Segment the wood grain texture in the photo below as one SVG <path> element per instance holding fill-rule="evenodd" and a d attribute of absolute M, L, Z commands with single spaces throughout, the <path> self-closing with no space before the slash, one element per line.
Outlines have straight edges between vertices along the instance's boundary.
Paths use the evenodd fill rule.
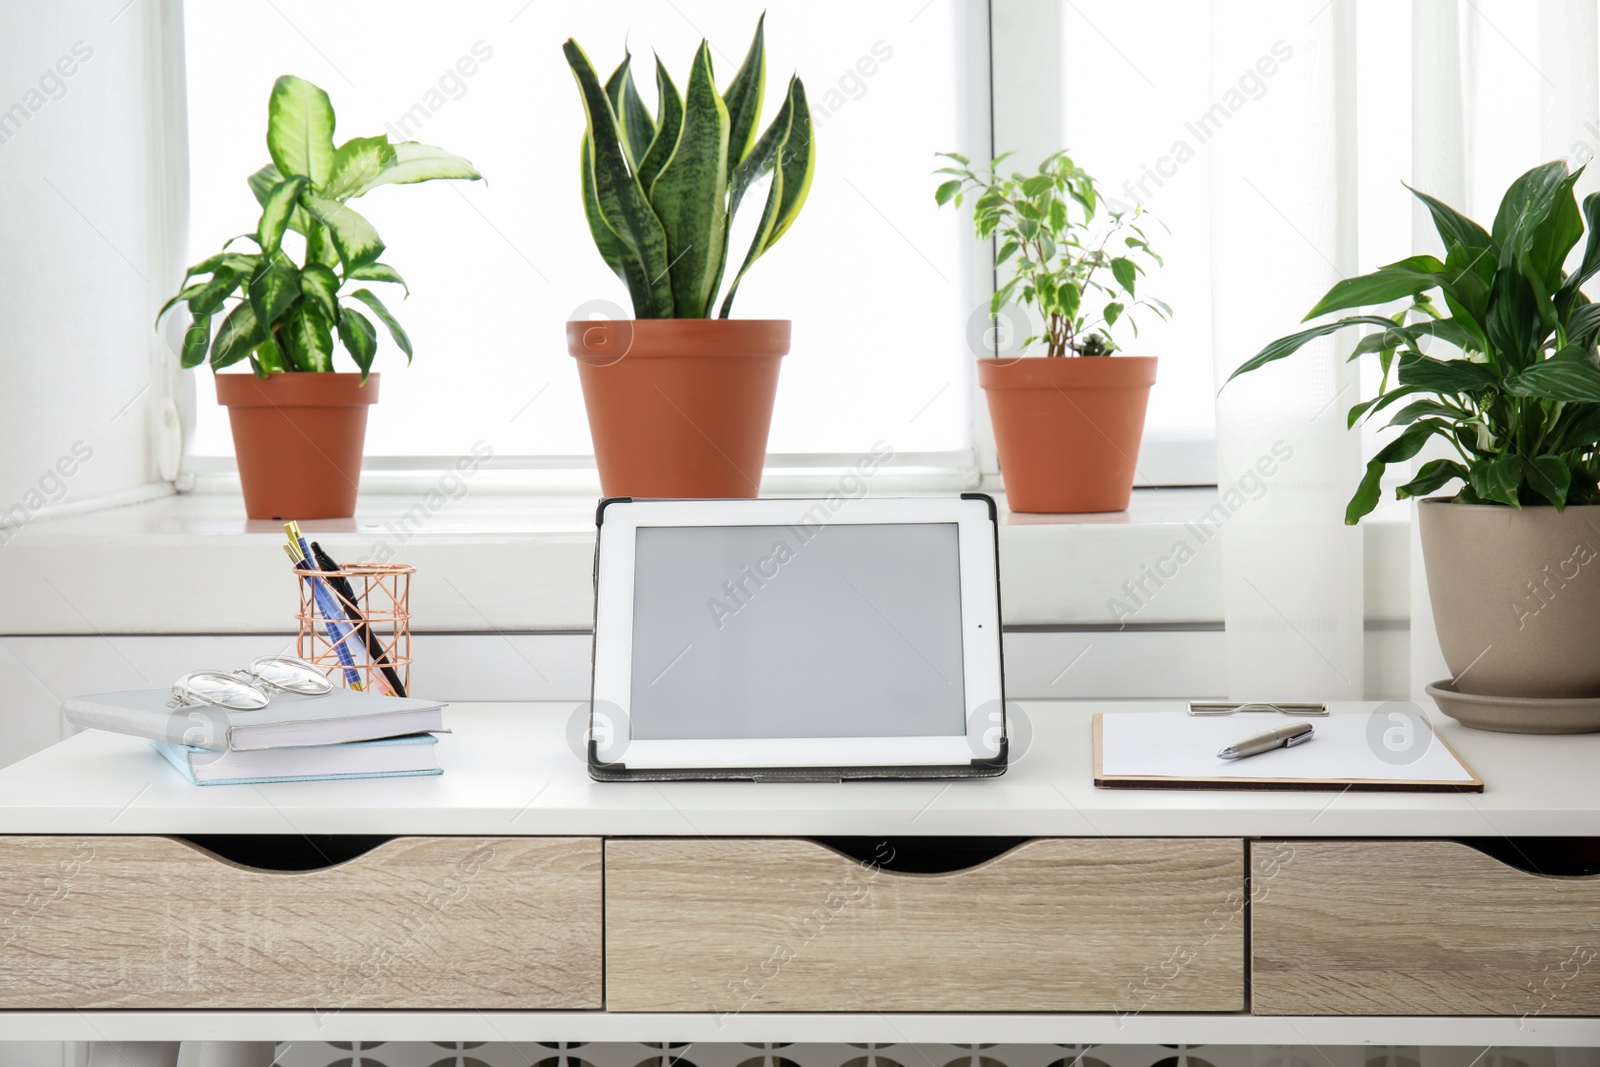
<path fill-rule="evenodd" d="M 1244 851 L 1241 840 L 1036 839 L 976 867 L 948 874 L 902 874 L 859 862 L 813 842 L 789 839 L 607 839 L 607 1000 L 611 1011 L 1235 1011 L 1243 1009 Z"/>
<path fill-rule="evenodd" d="M 311 871 L 266 871 L 240 866 L 179 839 L 156 837 L 0 837 L 0 1009 L 260 1008 L 573 1009 L 602 1006 L 602 853 L 597 838 L 397 838 L 339 866 Z"/>
<path fill-rule="evenodd" d="M 1252 1010 L 1257 1014 L 1486 1015 L 1595 1015 L 1600 1008 L 1600 877 L 1550 877 L 1522 872 L 1455 841 L 1261 841 L 1252 844 Z"/>

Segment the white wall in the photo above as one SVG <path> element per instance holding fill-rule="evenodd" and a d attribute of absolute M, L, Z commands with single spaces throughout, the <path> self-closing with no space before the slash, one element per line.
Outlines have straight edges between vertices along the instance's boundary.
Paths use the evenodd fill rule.
<path fill-rule="evenodd" d="M 153 316 L 171 286 L 164 218 L 180 188 L 163 177 L 170 144 L 161 137 L 159 65 L 149 61 L 169 16 L 160 0 L 83 0 L 69 4 L 6 4 L 0 7 L 0 196 L 5 222 L 0 232 L 0 513 L 23 521 L 43 505 L 84 501 L 144 485 L 154 476 L 147 423 L 154 415 L 152 370 L 167 372 L 164 345 L 152 330 Z"/>

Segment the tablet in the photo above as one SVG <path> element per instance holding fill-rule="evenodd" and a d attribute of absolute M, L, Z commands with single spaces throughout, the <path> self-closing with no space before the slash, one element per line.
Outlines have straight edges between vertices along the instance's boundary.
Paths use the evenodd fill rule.
<path fill-rule="evenodd" d="M 1004 772 L 1006 758 L 995 505 L 986 495 L 920 499 L 848 499 L 836 493 L 825 499 L 699 500 L 605 500 L 597 511 L 596 592 L 589 767 L 594 778 L 837 780 L 846 778 L 994 776 Z"/>

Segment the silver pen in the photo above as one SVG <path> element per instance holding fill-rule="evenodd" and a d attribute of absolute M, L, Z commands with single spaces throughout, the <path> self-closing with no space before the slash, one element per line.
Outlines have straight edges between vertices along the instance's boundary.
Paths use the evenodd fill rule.
<path fill-rule="evenodd" d="M 1282 747 L 1292 747 L 1313 738 L 1314 726 L 1307 722 L 1295 722 L 1243 739 L 1224 748 L 1217 753 L 1219 758 L 1230 760 L 1251 756 Z"/>

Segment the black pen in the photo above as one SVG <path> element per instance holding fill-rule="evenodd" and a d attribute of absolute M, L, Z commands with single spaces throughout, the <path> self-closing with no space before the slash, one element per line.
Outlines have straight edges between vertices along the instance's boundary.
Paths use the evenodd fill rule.
<path fill-rule="evenodd" d="M 324 579 L 341 601 L 349 621 L 362 633 L 372 663 L 378 667 L 395 695 L 403 697 L 407 695 L 398 675 L 383 652 L 381 644 L 371 627 L 357 606 L 355 592 L 348 579 L 342 576 L 335 575 Z M 317 567 L 324 572 L 339 571 L 339 566 L 314 540 L 309 545 Z"/>

